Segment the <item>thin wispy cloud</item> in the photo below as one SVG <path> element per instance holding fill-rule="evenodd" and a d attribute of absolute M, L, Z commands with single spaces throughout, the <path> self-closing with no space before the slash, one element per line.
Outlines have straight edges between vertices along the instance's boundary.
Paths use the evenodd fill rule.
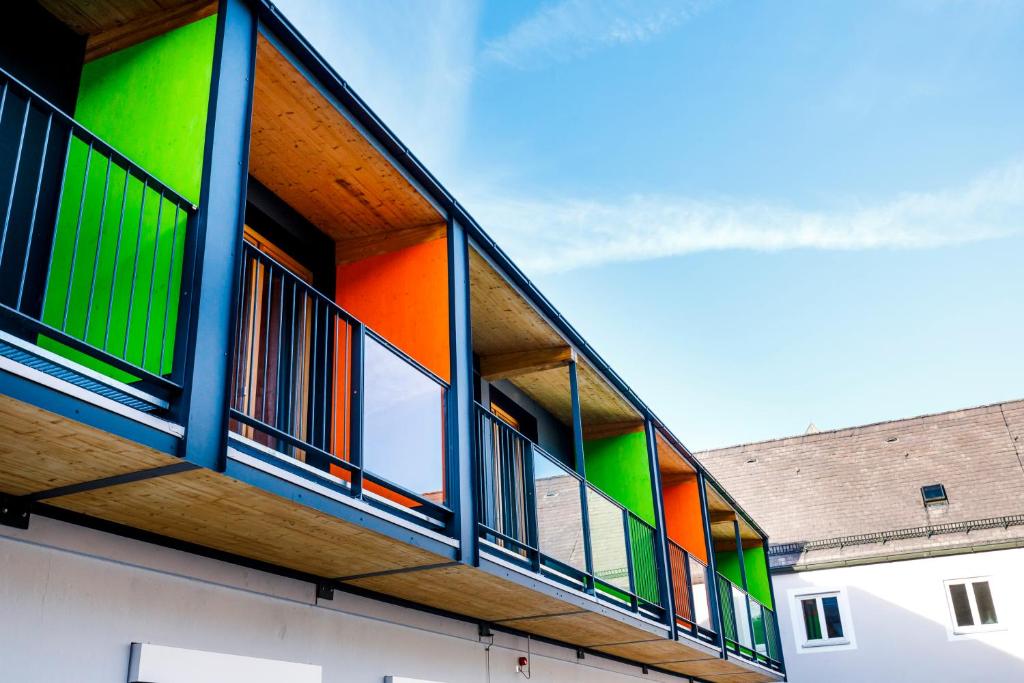
<path fill-rule="evenodd" d="M 737 200 L 707 201 L 659 195 L 631 195 L 614 202 L 582 199 L 515 199 L 482 195 L 467 203 L 488 230 L 530 272 L 557 272 L 614 262 L 646 260 L 706 251 L 734 249 L 769 251 L 804 248 L 851 250 L 887 248 L 917 249 L 959 244 L 1024 232 L 1024 161 L 1018 161 L 978 177 L 967 185 L 944 192 L 909 193 L 876 205 L 831 211 L 810 211 L 770 204 Z"/>
<path fill-rule="evenodd" d="M 643 2 L 624 0 L 562 0 L 544 7 L 503 35 L 487 43 L 483 51 L 483 58 L 489 61 L 522 68 L 534 67 L 550 61 L 562 61 L 584 55 L 600 48 L 647 41 L 674 28 L 703 9 L 708 3 L 702 0 L 650 0 Z"/>

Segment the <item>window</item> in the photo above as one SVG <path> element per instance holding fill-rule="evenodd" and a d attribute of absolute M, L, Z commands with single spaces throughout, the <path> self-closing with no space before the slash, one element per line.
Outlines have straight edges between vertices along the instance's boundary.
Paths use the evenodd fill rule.
<path fill-rule="evenodd" d="M 820 594 L 798 596 L 798 603 L 803 625 L 803 647 L 812 647 L 845 644 L 849 642 L 845 632 L 838 593 L 826 593 Z"/>
<path fill-rule="evenodd" d="M 987 576 L 966 579 L 950 580 L 945 583 L 954 634 L 962 634 L 995 630 L 1001 629 L 996 610 L 991 581 Z"/>
<path fill-rule="evenodd" d="M 946 492 L 942 484 L 932 484 L 921 487 L 921 493 L 924 504 L 928 505 L 947 502 L 948 500 Z"/>

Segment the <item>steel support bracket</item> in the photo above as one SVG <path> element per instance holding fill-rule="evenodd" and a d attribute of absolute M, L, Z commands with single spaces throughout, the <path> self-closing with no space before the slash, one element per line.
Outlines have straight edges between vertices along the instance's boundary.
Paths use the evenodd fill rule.
<path fill-rule="evenodd" d="M 326 582 L 319 582 L 316 586 L 316 595 L 318 599 L 325 600 L 333 600 L 335 591 L 334 586 Z"/>
<path fill-rule="evenodd" d="M 30 516 L 30 504 L 28 500 L 24 498 L 0 494 L 0 524 L 20 529 L 28 529 Z"/>

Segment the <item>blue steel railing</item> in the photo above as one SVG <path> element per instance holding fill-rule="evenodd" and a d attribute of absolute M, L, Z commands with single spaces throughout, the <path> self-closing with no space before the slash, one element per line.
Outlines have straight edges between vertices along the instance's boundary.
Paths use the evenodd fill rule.
<path fill-rule="evenodd" d="M 715 642 L 716 638 L 711 612 L 712 603 L 710 591 L 714 589 L 710 570 L 705 563 L 691 554 L 679 544 L 669 539 L 668 550 L 676 622 L 678 627 L 692 636 L 710 642 Z"/>
<path fill-rule="evenodd" d="M 0 69 L 0 316 L 5 331 L 112 379 L 167 399 L 181 391 L 195 259 L 194 205 L 8 73 Z"/>
<path fill-rule="evenodd" d="M 244 241 L 229 400 L 230 429 L 237 435 L 328 476 L 321 479 L 344 493 L 408 517 L 412 521 L 446 527 L 454 516 L 445 501 L 446 411 L 448 384 L 371 330 L 307 282 L 254 245 Z"/>
<path fill-rule="evenodd" d="M 783 670 L 781 643 L 779 636 L 777 616 L 775 612 L 755 599 L 739 586 L 719 573 L 717 579 L 723 638 L 727 650 L 741 657 L 779 671 Z"/>
<path fill-rule="evenodd" d="M 654 527 L 588 483 L 540 447 L 480 404 L 476 404 L 476 456 L 479 468 L 478 491 L 478 533 L 492 551 L 535 572 L 595 595 L 603 600 L 660 620 L 664 615 L 660 597 Z"/>

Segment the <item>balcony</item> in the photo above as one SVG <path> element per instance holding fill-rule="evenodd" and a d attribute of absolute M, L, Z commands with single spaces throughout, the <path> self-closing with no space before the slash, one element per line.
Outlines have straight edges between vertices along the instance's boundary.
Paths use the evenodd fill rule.
<path fill-rule="evenodd" d="M 660 600 L 654 528 L 589 483 L 483 406 L 477 404 L 477 460 L 481 475 L 480 488 L 479 533 L 488 550 L 541 575 L 626 610 L 660 621 L 666 611 Z"/>
<path fill-rule="evenodd" d="M 251 84 L 251 102 L 237 103 L 236 149 L 219 177 L 201 138 L 187 141 L 181 130 L 208 126 L 206 107 L 164 117 L 145 135 L 119 133 L 121 146 L 156 140 L 162 152 L 190 145 L 184 162 L 149 169 L 6 73 L 0 75 L 0 496 L 15 515 L 32 511 L 153 540 L 379 598 L 403 601 L 711 681 L 780 679 L 773 648 L 774 615 L 750 585 L 727 624 L 711 572 L 729 537 L 717 516 L 705 527 L 698 475 L 659 431 L 652 455 L 651 421 L 632 395 L 517 272 L 439 189 L 371 116 L 352 113 L 359 102 L 314 62 L 278 16 L 264 8 L 221 59 L 238 58 L 246 67 L 220 69 L 220 77 Z M 182 25 L 189 55 L 207 49 L 213 67 L 215 16 Z M 100 121 L 121 116 L 98 76 L 79 98 L 100 108 Z M 209 130 L 215 132 L 232 99 L 225 97 Z M 129 78 L 131 106 L 147 104 Z M 194 88 L 206 98 L 209 80 Z M 666 497 L 663 530 L 658 507 Z"/>
<path fill-rule="evenodd" d="M 108 400 L 146 412 L 165 413 L 183 388 L 183 315 L 190 305 L 195 257 L 193 221 L 197 207 L 6 72 L 0 71 L 0 141 L 6 162 L 0 176 L 3 230 L 0 246 L 0 314 L 3 318 L 0 355 L 94 392 Z"/>
<path fill-rule="evenodd" d="M 722 624 L 725 643 L 728 650 L 744 658 L 777 671 L 782 671 L 782 658 L 777 619 L 775 612 L 762 604 L 741 588 L 723 575 L 718 574 L 717 581 L 720 603 L 722 607 Z"/>
<path fill-rule="evenodd" d="M 451 535 L 452 510 L 446 506 L 447 404 L 448 384 L 373 331 L 252 242 L 244 242 L 240 294 L 235 317 L 237 325 L 230 394 L 230 425 L 233 449 L 289 471 L 435 531 Z"/>

